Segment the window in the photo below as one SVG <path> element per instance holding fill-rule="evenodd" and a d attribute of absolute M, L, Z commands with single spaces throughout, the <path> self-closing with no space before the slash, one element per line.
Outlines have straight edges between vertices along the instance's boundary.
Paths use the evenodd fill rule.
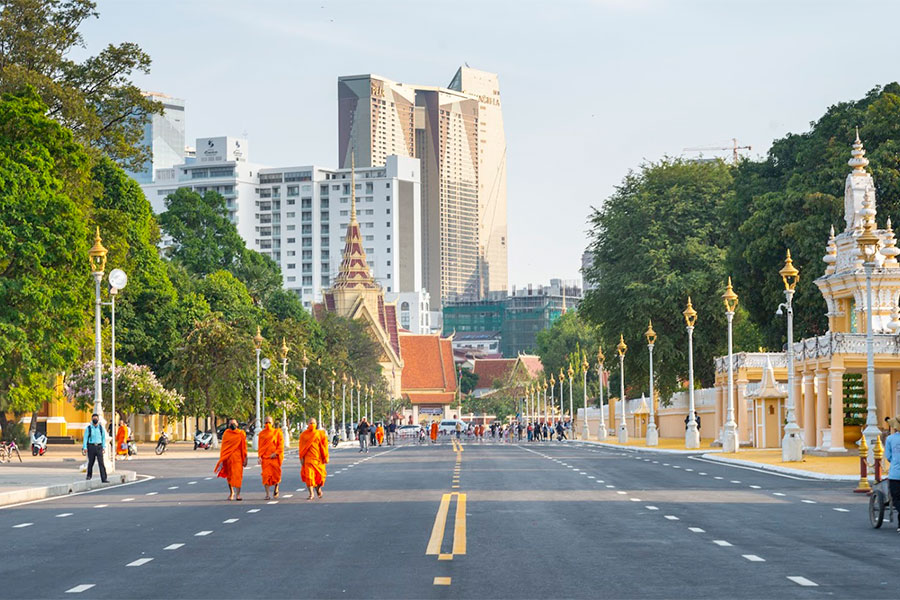
<path fill-rule="evenodd" d="M 391 214 L 391 209 L 389 208 L 386 209 L 386 214 Z"/>
<path fill-rule="evenodd" d="M 320 220 L 323 221 L 328 221 L 329 219 L 329 213 L 326 211 L 322 211 L 320 214 Z"/>
<path fill-rule="evenodd" d="M 391 222 L 386 222 L 386 227 L 390 228 L 391 226 Z"/>
<path fill-rule="evenodd" d="M 299 186 L 295 185 L 290 185 L 292 186 L 287 186 L 287 196 L 299 196 Z"/>
<path fill-rule="evenodd" d="M 306 237 L 302 238 L 302 245 L 304 248 L 308 248 L 312 247 L 312 239 L 310 238 Z"/>
<path fill-rule="evenodd" d="M 321 245 L 323 246 L 327 246 L 329 243 L 329 238 L 325 237 L 322 237 L 321 240 Z"/>
<path fill-rule="evenodd" d="M 320 206 L 323 210 L 329 207 L 329 202 L 328 198 L 324 198 L 320 199 Z"/>
<path fill-rule="evenodd" d="M 387 260 L 386 263 L 387 266 L 391 266 L 391 261 L 389 260 Z"/>
<path fill-rule="evenodd" d="M 300 171 L 298 172 L 286 172 L 284 175 L 284 181 L 287 182 L 311 181 L 312 171 Z"/>
<path fill-rule="evenodd" d="M 302 227 L 301 233 L 306 234 L 311 234 L 312 232 L 312 228 L 311 224 L 303 224 Z"/>
<path fill-rule="evenodd" d="M 365 215 L 372 215 L 374 214 L 374 210 L 372 209 L 367 209 L 363 211 Z"/>
<path fill-rule="evenodd" d="M 288 250 L 286 254 L 288 257 L 292 257 L 296 255 L 296 251 L 290 250 L 289 252 Z"/>
<path fill-rule="evenodd" d="M 348 216 L 349 214 L 349 210 L 341 210 L 340 212 L 340 216 Z"/>
<path fill-rule="evenodd" d="M 371 182 L 366 182 L 365 185 L 365 191 L 368 195 L 369 194 L 373 193 L 373 183 Z"/>
<path fill-rule="evenodd" d="M 325 249 L 321 250 L 321 258 L 324 259 L 328 259 L 329 257 L 329 250 Z"/>
<path fill-rule="evenodd" d="M 296 242 L 296 238 L 287 238 L 287 243 L 294 243 Z"/>
<path fill-rule="evenodd" d="M 389 189 L 390 189 L 391 185 L 390 182 L 387 182 L 385 185 L 386 188 Z"/>
<path fill-rule="evenodd" d="M 312 199 L 310 198 L 302 198 L 301 201 L 301 208 L 305 208 L 304 209 L 313 207 L 312 206 Z"/>
<path fill-rule="evenodd" d="M 287 201 L 287 205 L 291 206 L 295 205 L 296 202 L 295 199 L 288 199 Z"/>
<path fill-rule="evenodd" d="M 310 211 L 305 211 L 303 212 L 302 213 L 302 217 L 301 217 L 303 222 L 311 222 L 312 220 L 312 212 Z"/>
<path fill-rule="evenodd" d="M 365 229 L 366 228 L 372 228 L 374 227 L 374 223 L 370 222 L 368 222 L 364 224 Z"/>
<path fill-rule="evenodd" d="M 288 263 L 287 265 L 287 269 L 294 269 L 296 268 L 296 264 L 294 263 Z"/>
<path fill-rule="evenodd" d="M 312 285 L 312 276 L 303 276 L 302 279 L 302 285 Z"/>
<path fill-rule="evenodd" d="M 295 218 L 296 214 L 295 212 L 287 212 L 286 214 L 286 218 Z"/>
<path fill-rule="evenodd" d="M 390 241 L 391 239 L 391 235 L 389 234 L 386 235 L 386 240 Z"/>
<path fill-rule="evenodd" d="M 296 277 L 294 276 L 291 276 L 287 277 L 287 279 L 288 282 L 292 282 L 296 281 Z"/>
<path fill-rule="evenodd" d="M 322 224 L 320 227 L 320 233 L 323 234 L 328 234 L 329 232 L 329 225 L 327 224 Z"/>
<path fill-rule="evenodd" d="M 374 235 L 368 235 L 366 236 L 365 237 L 365 241 L 374 241 Z"/>
<path fill-rule="evenodd" d="M 302 256 L 303 260 L 312 260 L 312 250 L 303 250 L 302 252 Z"/>
<path fill-rule="evenodd" d="M 310 263 L 303 263 L 302 265 L 302 269 L 303 273 L 311 273 L 312 271 L 312 264 Z"/>
<path fill-rule="evenodd" d="M 321 285 L 326 287 L 330 285 L 330 279 L 328 275 L 322 275 L 321 278 Z"/>
<path fill-rule="evenodd" d="M 322 185 L 320 185 L 320 195 L 324 196 L 328 194 L 329 190 L 327 183 Z"/>
<path fill-rule="evenodd" d="M 294 225 L 287 225 L 286 229 L 288 230 L 286 231 L 294 231 L 296 230 L 296 226 Z"/>
<path fill-rule="evenodd" d="M 337 184 L 333 185 L 332 186 L 332 191 L 339 191 L 341 188 L 341 186 Z"/>
<path fill-rule="evenodd" d="M 323 273 L 327 273 L 329 270 L 329 264 L 328 262 L 324 262 L 320 264 L 321 270 Z"/>

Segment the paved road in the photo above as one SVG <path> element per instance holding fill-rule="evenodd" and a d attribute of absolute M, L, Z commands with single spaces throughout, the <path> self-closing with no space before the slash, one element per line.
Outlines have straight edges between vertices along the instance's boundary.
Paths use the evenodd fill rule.
<path fill-rule="evenodd" d="M 376 449 L 366 456 L 345 448 L 333 452 L 324 500 L 307 502 L 299 480 L 296 457 L 288 457 L 281 500 L 265 503 L 257 467 L 245 472 L 244 502 L 227 502 L 223 480 L 211 479 L 214 456 L 183 460 L 150 457 L 131 461 L 128 466 L 149 477 L 134 484 L 0 510 L 0 529 L 6 550 L 0 563 L 0 596 L 46 598 L 661 598 L 797 598 L 844 597 L 897 598 L 896 527 L 872 530 L 866 521 L 865 498 L 849 493 L 852 486 L 794 478 L 677 456 L 559 442 L 528 445 L 448 444 Z"/>

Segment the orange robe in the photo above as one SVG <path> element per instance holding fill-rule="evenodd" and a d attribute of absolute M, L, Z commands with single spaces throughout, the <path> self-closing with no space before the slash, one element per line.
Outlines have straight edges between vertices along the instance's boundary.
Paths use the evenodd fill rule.
<path fill-rule="evenodd" d="M 243 468 L 247 459 L 247 452 L 246 433 L 240 429 L 226 429 L 221 442 L 220 453 L 220 458 L 214 470 L 220 478 L 226 478 L 230 487 L 242 487 Z"/>
<path fill-rule="evenodd" d="M 121 423 L 117 430 L 116 437 L 116 454 L 119 455 L 127 456 L 127 426 Z"/>
<path fill-rule="evenodd" d="M 376 439 L 379 445 L 383 442 L 384 438 L 384 429 L 383 427 L 379 425 L 376 430 Z"/>
<path fill-rule="evenodd" d="M 262 481 L 264 486 L 270 486 L 277 485 L 281 482 L 284 453 L 283 433 L 281 429 L 273 428 L 271 424 L 267 423 L 264 428 L 260 431 L 258 441 L 258 456 L 260 460 Z M 278 455 L 274 458 L 270 458 L 273 453 Z"/>
<path fill-rule="evenodd" d="M 309 426 L 299 437 L 298 444 L 298 455 L 301 462 L 301 480 L 309 487 L 323 486 L 327 474 L 325 465 L 329 462 L 328 441 L 325 432 Z"/>
<path fill-rule="evenodd" d="M 438 436 L 438 424 L 436 423 L 432 423 L 431 428 L 430 436 L 433 441 L 436 441 Z"/>

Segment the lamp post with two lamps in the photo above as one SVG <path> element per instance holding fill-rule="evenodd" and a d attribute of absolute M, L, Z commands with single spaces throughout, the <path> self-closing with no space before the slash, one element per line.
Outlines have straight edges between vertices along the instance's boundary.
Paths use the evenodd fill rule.
<path fill-rule="evenodd" d="M 347 432 L 346 409 L 346 397 L 347 377 L 345 372 L 341 377 L 342 385 L 342 406 L 341 429 L 340 437 L 341 441 L 347 441 Z"/>
<path fill-rule="evenodd" d="M 683 312 L 688 335 L 689 357 L 689 406 L 688 423 L 685 435 L 685 447 L 688 449 L 695 449 L 700 447 L 700 437 L 696 417 L 694 394 L 693 346 L 693 333 L 694 327 L 697 317 L 697 313 L 693 308 L 690 296 L 689 295 L 686 308 Z"/>
<path fill-rule="evenodd" d="M 286 402 L 282 402 L 283 413 L 282 418 L 282 429 L 284 444 L 284 448 L 288 448 L 290 445 L 289 432 L 289 425 L 286 410 Z M 287 375 L 287 369 L 289 348 L 286 344 L 285 338 L 283 336 L 282 345 L 280 351 L 280 355 L 282 363 L 282 371 L 285 378 Z"/>
<path fill-rule="evenodd" d="M 569 405 L 570 421 L 569 426 L 573 440 L 576 439 L 575 420 L 575 416 L 573 408 L 573 384 L 574 370 L 572 364 L 570 364 L 567 372 L 569 381 Z"/>
<path fill-rule="evenodd" d="M 255 408 L 255 417 L 253 439 L 253 448 L 258 450 L 258 436 L 260 420 L 260 403 L 261 389 L 260 384 L 261 362 L 260 358 L 261 348 L 264 338 L 262 337 L 260 328 L 258 325 L 256 334 L 253 339 L 255 348 L 256 360 L 256 385 Z"/>
<path fill-rule="evenodd" d="M 739 440 L 734 411 L 734 387 L 733 364 L 733 318 L 738 302 L 738 297 L 732 286 L 731 278 L 729 276 L 725 293 L 722 296 L 726 311 L 727 323 L 728 369 L 728 401 L 726 407 L 726 421 L 724 427 L 722 446 L 723 452 L 728 453 L 739 452 Z"/>
<path fill-rule="evenodd" d="M 597 436 L 599 441 L 605 441 L 608 436 L 608 432 L 605 420 L 603 400 L 603 372 L 605 357 L 600 347 L 598 346 L 597 358 L 598 370 L 598 384 L 599 394 L 600 416 L 600 423 L 598 427 L 598 434 Z"/>
<path fill-rule="evenodd" d="M 583 381 L 583 414 L 582 439 L 586 441 L 589 437 L 589 429 L 587 415 L 587 374 L 589 369 L 589 365 L 587 361 L 586 356 L 582 356 L 581 368 Z"/>
<path fill-rule="evenodd" d="M 786 302 L 779 305 L 776 314 L 780 315 L 786 312 L 787 316 L 787 347 L 786 356 L 788 371 L 788 398 L 786 422 L 784 429 L 784 436 L 782 440 L 782 462 L 796 462 L 802 460 L 802 440 L 800 436 L 800 429 L 796 421 L 794 385 L 793 331 L 793 319 L 792 300 L 799 277 L 799 272 L 793 265 L 789 248 L 786 253 L 785 265 L 779 272 L 782 278 Z"/>
<path fill-rule="evenodd" d="M 866 426 L 863 431 L 869 450 L 870 460 L 874 451 L 876 439 L 880 434 L 877 421 L 877 410 L 875 394 L 873 301 L 872 294 L 872 273 L 875 266 L 875 258 L 878 253 L 880 238 L 875 232 L 876 227 L 874 221 L 875 212 L 868 190 L 864 196 L 862 213 L 863 217 L 863 232 L 857 239 L 857 243 L 864 258 L 864 265 L 866 281 L 866 338 L 867 372 L 866 390 L 867 396 L 867 411 Z"/>

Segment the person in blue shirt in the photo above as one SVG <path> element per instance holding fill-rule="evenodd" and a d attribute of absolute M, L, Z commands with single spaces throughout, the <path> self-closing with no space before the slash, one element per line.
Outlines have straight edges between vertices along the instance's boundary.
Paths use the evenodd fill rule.
<path fill-rule="evenodd" d="M 106 431 L 99 423 L 99 417 L 96 413 L 92 415 L 91 424 L 87 425 L 84 432 L 82 453 L 88 457 L 87 476 L 87 481 L 92 478 L 93 467 L 95 460 L 98 462 L 102 483 L 108 482 L 105 464 L 103 455 L 106 444 Z"/>
<path fill-rule="evenodd" d="M 885 458 L 889 461 L 890 465 L 888 476 L 889 491 L 894 507 L 900 506 L 900 418 L 894 417 L 887 422 L 895 432 L 888 436 L 885 442 Z M 900 533 L 900 516 L 898 516 L 898 533 Z"/>

